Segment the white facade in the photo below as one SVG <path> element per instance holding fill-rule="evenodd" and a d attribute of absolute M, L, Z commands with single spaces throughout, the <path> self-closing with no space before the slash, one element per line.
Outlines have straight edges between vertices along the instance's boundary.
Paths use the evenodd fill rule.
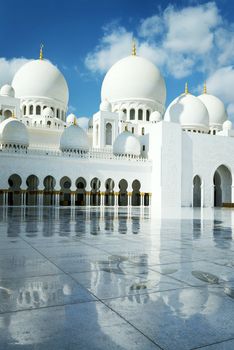
<path fill-rule="evenodd" d="M 88 132 L 79 127 L 79 120 L 73 115 L 66 116 L 69 92 L 65 79 L 56 67 L 43 59 L 27 62 L 15 75 L 12 84 L 3 86 L 0 91 L 0 205 L 50 205 L 149 206 L 156 212 L 164 209 L 197 206 L 211 207 L 231 204 L 234 200 L 232 181 L 234 174 L 234 131 L 226 113 L 224 105 L 218 98 L 207 93 L 205 88 L 203 94 L 197 97 L 188 92 L 188 88 L 165 109 L 166 88 L 164 80 L 159 71 L 152 63 L 134 54 L 118 62 L 108 71 L 102 85 L 100 110 L 90 119 Z"/>

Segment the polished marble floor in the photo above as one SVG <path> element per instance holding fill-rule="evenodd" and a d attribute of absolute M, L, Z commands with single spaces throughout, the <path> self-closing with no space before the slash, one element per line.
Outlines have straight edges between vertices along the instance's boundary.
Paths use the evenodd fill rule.
<path fill-rule="evenodd" d="M 234 350 L 234 210 L 229 209 L 203 210 L 184 209 L 175 216 L 165 215 L 161 218 L 151 216 L 149 209 L 125 209 L 33 208 L 10 208 L 0 208 L 0 350 L 23 349 L 41 350 L 118 349 L 162 349 L 173 350 L 194 349 L 215 350 L 219 349 Z"/>

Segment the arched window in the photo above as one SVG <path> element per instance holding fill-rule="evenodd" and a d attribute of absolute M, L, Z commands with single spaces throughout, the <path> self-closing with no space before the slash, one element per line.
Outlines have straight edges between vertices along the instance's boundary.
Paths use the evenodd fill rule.
<path fill-rule="evenodd" d="M 150 110 L 147 110 L 146 113 L 146 121 L 149 121 L 150 119 Z"/>
<path fill-rule="evenodd" d="M 23 109 L 23 115 L 26 115 L 26 106 L 24 104 Z"/>
<path fill-rule="evenodd" d="M 12 117 L 12 111 L 10 110 L 5 110 L 4 112 L 4 116 L 5 118 L 9 118 Z"/>
<path fill-rule="evenodd" d="M 33 105 L 30 105 L 29 110 L 29 114 L 32 115 L 33 113 Z"/>
<path fill-rule="evenodd" d="M 50 128 L 51 124 L 51 121 L 47 121 L 47 124 Z"/>
<path fill-rule="evenodd" d="M 112 145 L 112 127 L 111 123 L 107 123 L 106 126 L 106 145 Z"/>
<path fill-rule="evenodd" d="M 131 131 L 132 129 L 132 134 L 134 134 L 134 127 L 132 127 L 132 128 Z"/>
<path fill-rule="evenodd" d="M 143 126 L 142 131 L 142 135 L 146 134 L 145 133 L 145 128 Z"/>
<path fill-rule="evenodd" d="M 41 108 L 38 104 L 36 107 L 36 115 L 40 115 L 41 113 Z"/>
<path fill-rule="evenodd" d="M 56 117 L 59 118 L 60 118 L 59 108 L 58 110 L 57 108 Z"/>
<path fill-rule="evenodd" d="M 135 120 L 135 110 L 134 109 L 130 109 L 130 120 Z"/>
<path fill-rule="evenodd" d="M 143 120 L 143 111 L 144 110 L 140 109 L 138 111 L 138 120 Z"/>

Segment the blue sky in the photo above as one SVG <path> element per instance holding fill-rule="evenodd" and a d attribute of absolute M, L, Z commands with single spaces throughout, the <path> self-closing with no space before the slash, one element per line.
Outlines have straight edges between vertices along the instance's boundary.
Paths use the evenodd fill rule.
<path fill-rule="evenodd" d="M 226 0 L 213 2 L 201 1 L 140 1 L 124 0 L 112 1 L 58 0 L 36 1 L 32 0 L 12 1 L 1 0 L 1 32 L 0 79 L 1 84 L 11 80 L 13 74 L 27 59 L 38 58 L 40 42 L 45 43 L 44 55 L 62 71 L 68 83 L 70 92 L 69 109 L 79 116 L 90 116 L 97 111 L 100 103 L 100 88 L 105 72 L 113 63 L 131 52 L 131 39 L 133 35 L 136 39 L 139 54 L 153 61 L 160 69 L 166 81 L 167 89 L 167 104 L 183 91 L 185 82 L 188 81 L 190 90 L 197 95 L 202 88 L 203 81 L 207 80 L 208 90 L 222 98 L 232 119 L 234 115 L 234 3 Z"/>

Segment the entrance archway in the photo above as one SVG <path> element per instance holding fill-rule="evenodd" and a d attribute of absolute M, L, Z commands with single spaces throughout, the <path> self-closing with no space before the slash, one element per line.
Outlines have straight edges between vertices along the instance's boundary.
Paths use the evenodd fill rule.
<path fill-rule="evenodd" d="M 54 203 L 54 190 L 56 182 L 54 178 L 54 177 L 50 176 L 46 176 L 44 180 L 44 184 L 43 199 L 43 204 L 46 205 L 53 205 Z"/>
<path fill-rule="evenodd" d="M 9 187 L 8 198 L 8 205 L 17 206 L 21 205 L 21 189 L 20 187 L 22 183 L 22 181 L 21 177 L 17 174 L 14 174 L 10 176 L 8 180 Z"/>
<path fill-rule="evenodd" d="M 27 178 L 26 182 L 27 186 L 26 199 L 26 205 L 37 205 L 38 203 L 38 190 L 39 180 L 37 176 L 35 175 L 31 175 Z"/>
<path fill-rule="evenodd" d="M 127 193 L 128 183 L 125 179 L 121 179 L 119 183 L 119 188 L 118 205 L 121 206 L 127 206 L 128 204 L 128 195 Z"/>
<path fill-rule="evenodd" d="M 84 178 L 83 177 L 79 177 L 76 181 L 76 200 L 75 204 L 78 206 L 84 206 L 86 203 L 85 199 L 86 195 L 86 189 L 85 191 L 86 186 L 86 182 Z"/>
<path fill-rule="evenodd" d="M 193 180 L 193 207 L 201 207 L 201 180 L 200 176 L 196 175 Z"/>
<path fill-rule="evenodd" d="M 108 206 L 114 206 L 114 185 L 115 185 L 113 180 L 110 178 L 106 180 L 105 185 L 106 189 L 105 194 L 105 205 Z"/>
<path fill-rule="evenodd" d="M 71 179 L 66 176 L 64 176 L 60 181 L 61 190 L 60 195 L 60 205 L 63 206 L 70 206 L 71 204 L 71 189 L 70 191 L 71 183 Z"/>
<path fill-rule="evenodd" d="M 132 206 L 140 206 L 141 202 L 140 204 L 140 189 L 141 185 L 139 181 L 138 180 L 134 180 L 132 184 Z"/>
<path fill-rule="evenodd" d="M 214 174 L 213 180 L 214 186 L 214 206 L 216 207 L 220 207 L 224 203 L 231 203 L 232 201 L 232 176 L 230 171 L 226 166 L 222 165 L 217 168 L 217 169 Z"/>
<path fill-rule="evenodd" d="M 91 186 L 91 197 L 90 195 L 91 206 L 100 206 L 100 189 L 101 183 L 99 179 L 95 177 L 95 178 L 92 179 L 90 184 Z"/>

